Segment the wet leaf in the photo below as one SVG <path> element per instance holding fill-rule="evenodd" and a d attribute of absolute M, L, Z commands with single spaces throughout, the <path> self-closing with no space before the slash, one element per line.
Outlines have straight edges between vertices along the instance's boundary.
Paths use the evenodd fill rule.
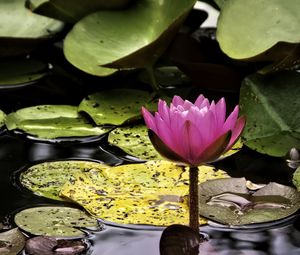
<path fill-rule="evenodd" d="M 129 89 L 116 89 L 112 90 L 108 90 L 97 93 L 90 95 L 81 102 L 79 106 L 78 111 L 83 111 L 90 115 L 91 117 L 97 125 L 120 125 L 132 119 L 140 118 L 141 114 L 141 107 L 152 99 L 152 95 L 146 91 Z"/>
<path fill-rule="evenodd" d="M 284 218 L 293 214 L 300 208 L 300 193 L 291 187 L 272 182 L 254 192 L 247 189 L 246 185 L 247 185 L 246 179 L 242 178 L 225 178 L 227 179 L 212 180 L 200 185 L 199 193 L 200 198 L 199 202 L 200 210 L 200 214 L 214 221 L 228 225 L 241 225 L 259 223 L 274 221 Z"/>
<path fill-rule="evenodd" d="M 143 0 L 122 11 L 99 11 L 89 15 L 78 22 L 69 33 L 66 38 L 64 44 L 64 53 L 69 62 L 78 68 L 88 73 L 95 75 L 103 76 L 111 74 L 120 68 L 139 68 L 152 65 L 161 55 L 167 47 L 188 13 L 192 8 L 196 1 L 194 0 L 175 0 L 157 1 Z"/>
<path fill-rule="evenodd" d="M 300 167 L 298 167 L 294 173 L 293 176 L 293 183 L 299 192 L 300 190 Z"/>
<path fill-rule="evenodd" d="M 186 226 L 180 225 L 171 225 L 164 230 L 161 237 L 160 242 L 160 255 L 196 255 L 200 254 L 199 251 L 199 245 L 201 241 L 201 237 L 197 232 Z"/>
<path fill-rule="evenodd" d="M 32 50 L 39 43 L 51 38 L 63 29 L 63 23 L 59 21 L 45 17 L 39 15 L 33 14 L 24 7 L 24 0 L 11 0 L 9 1 L 1 1 L 0 6 L 1 25 L 0 30 L 0 56 L 12 56 L 21 54 L 25 54 Z"/>
<path fill-rule="evenodd" d="M 298 85 L 300 81 L 300 74 L 296 72 L 282 72 L 268 76 L 256 75 L 252 75 L 246 78 L 243 82 L 240 95 L 240 103 L 241 113 L 247 117 L 247 122 L 243 134 L 244 143 L 249 147 L 259 152 L 274 156 L 286 156 L 292 147 L 300 148 L 300 121 L 299 104 L 300 88 Z M 288 102 L 282 99 L 288 99 Z"/>
<path fill-rule="evenodd" d="M 96 219 L 88 215 L 83 211 L 76 208 L 57 206 L 43 206 L 41 207 L 37 207 L 26 209 L 21 211 L 15 215 L 14 220 L 18 227 L 27 232 L 34 235 L 41 235 L 55 237 L 81 237 L 86 234 L 80 229 L 89 228 L 98 228 L 98 224 Z"/>
<path fill-rule="evenodd" d="M 104 0 L 91 0 L 87 1 L 77 0 L 63 0 L 65 1 L 57 0 L 30 0 L 26 2 L 30 9 L 36 13 L 55 18 L 71 23 L 75 23 L 86 15 L 102 9 L 118 9 L 126 7 L 130 2 L 132 0 L 112 0 L 108 1 Z"/>
<path fill-rule="evenodd" d="M 6 119 L 6 125 L 9 130 L 22 130 L 24 132 L 42 139 L 52 139 L 64 137 L 75 137 L 98 136 L 107 132 L 112 128 L 106 127 L 95 127 L 86 119 L 79 115 L 75 106 L 63 105 L 40 105 L 21 109 L 8 115 Z"/>
<path fill-rule="evenodd" d="M 266 52 L 266 58 L 270 55 L 267 51 L 280 42 L 284 42 L 292 44 L 299 43 L 300 41 L 300 33 L 298 27 L 300 21 L 300 17 L 298 14 L 300 11 L 300 6 L 298 0 L 289 0 L 285 1 L 277 0 L 267 1 L 269 0 L 253 1 L 231 0 L 222 5 L 221 13 L 218 20 L 217 31 L 217 38 L 223 51 L 232 58 L 239 59 L 248 59 L 259 55 Z M 285 52 L 277 51 L 275 55 L 277 55 Z"/>
<path fill-rule="evenodd" d="M 5 124 L 6 115 L 1 109 L 0 111 L 0 128 L 2 128 Z"/>
<path fill-rule="evenodd" d="M 0 87 L 7 88 L 12 87 L 21 86 L 25 84 L 31 83 L 45 77 L 48 71 L 48 64 L 36 60 L 30 59 L 24 59 L 22 60 L 11 60 L 13 61 L 6 60 L 0 62 Z"/>
<path fill-rule="evenodd" d="M 140 159 L 147 160 L 153 160 L 162 159 L 162 158 L 155 149 L 152 144 L 149 138 L 148 134 L 148 130 L 146 126 L 142 124 L 138 125 L 132 126 L 119 127 L 110 132 L 108 138 L 108 142 L 113 145 L 118 147 L 128 154 Z"/>
<path fill-rule="evenodd" d="M 58 161 L 54 162 L 46 162 L 34 165 L 30 167 L 20 174 L 20 181 L 23 186 L 33 192 L 37 195 L 57 200 L 65 200 L 59 196 L 61 187 L 67 182 L 72 182 L 73 177 L 76 173 L 85 172 L 89 172 L 90 176 L 94 172 L 100 172 L 100 170 L 109 166 L 95 162 L 85 161 Z"/>
<path fill-rule="evenodd" d="M 0 233 L 0 254 L 3 255 L 15 255 L 19 253 L 23 248 L 25 244 L 26 239 L 24 235 L 16 228 L 13 229 L 5 232 Z"/>
<path fill-rule="evenodd" d="M 105 169 L 100 173 L 91 175 L 87 172 L 74 174 L 74 181 L 65 183 L 61 190 L 61 195 L 68 198 L 81 205 L 91 214 L 104 220 L 121 224 L 147 224 L 161 226 L 165 226 L 176 223 L 181 224 L 188 224 L 188 170 L 166 161 L 148 161 L 147 163 L 141 164 L 132 164 L 113 167 L 110 169 Z M 214 178 L 223 178 L 228 176 L 221 170 L 216 171 L 211 167 L 204 166 L 200 168 L 199 181 L 202 182 Z M 207 222 L 201 218 L 199 223 Z"/>

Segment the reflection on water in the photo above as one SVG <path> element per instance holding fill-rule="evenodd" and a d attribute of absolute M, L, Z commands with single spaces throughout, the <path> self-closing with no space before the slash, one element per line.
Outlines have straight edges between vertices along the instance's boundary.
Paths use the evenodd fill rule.
<path fill-rule="evenodd" d="M 12 173 L 26 165 L 38 160 L 50 160 L 68 158 L 90 158 L 114 165 L 122 164 L 121 160 L 100 149 L 97 144 L 89 145 L 79 145 L 39 144 L 8 136 L 1 136 L 0 142 L 0 220 L 3 220 L 6 215 L 21 208 L 51 201 L 46 199 L 35 196 L 28 192 L 23 192 L 12 184 Z M 293 255 L 300 254 L 300 221 L 299 219 L 294 222 L 286 222 L 271 229 L 267 227 L 261 230 L 255 228 L 250 231 L 244 230 L 233 230 L 225 229 L 209 226 L 202 227 L 201 231 L 208 233 L 210 237 L 209 241 L 200 245 L 200 255 L 268 255 L 284 255 L 282 254 Z M 115 226 L 106 225 L 103 231 L 97 233 L 93 233 L 89 238 L 92 244 L 91 255 L 159 255 L 159 242 L 162 231 L 162 228 L 150 229 L 133 229 Z M 289 181 L 289 173 L 280 160 L 274 159 L 269 161 L 258 154 L 251 155 L 248 151 L 246 154 L 233 157 L 222 162 L 218 162 L 219 166 L 225 169 L 228 168 L 233 176 L 245 176 L 251 180 L 262 183 L 267 180 L 277 181 L 283 184 L 289 184 L 281 182 Z M 246 203 L 254 201 L 247 199 Z M 230 202 L 236 199 L 231 197 Z M 241 203 L 240 199 L 236 202 Z M 172 199 L 178 199 L 177 196 Z"/>

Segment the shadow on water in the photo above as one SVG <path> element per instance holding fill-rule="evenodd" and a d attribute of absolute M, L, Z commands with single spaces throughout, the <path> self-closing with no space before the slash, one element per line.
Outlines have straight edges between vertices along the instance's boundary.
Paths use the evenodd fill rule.
<path fill-rule="evenodd" d="M 48 199 L 38 197 L 29 192 L 22 192 L 13 182 L 13 173 L 27 165 L 42 161 L 64 159 L 92 159 L 112 165 L 123 164 L 123 160 L 101 149 L 98 143 L 86 144 L 55 144 L 39 143 L 5 134 L 0 137 L 0 220 L 5 221 L 11 213 L 25 207 L 48 203 L 59 203 Z M 204 226 L 201 230 L 209 234 L 210 238 L 208 242 L 201 244 L 200 249 L 201 255 L 261 255 L 270 254 L 277 255 L 286 254 L 293 255 L 300 254 L 300 219 L 294 218 L 279 225 L 262 229 L 256 228 L 239 230 L 213 226 Z M 162 233 L 162 228 L 129 228 L 106 224 L 103 230 L 92 234 L 89 238 L 92 244 L 91 255 L 112 255 L 116 254 L 129 255 L 159 255 L 159 240 Z M 292 170 L 287 167 L 284 159 L 271 158 L 246 149 L 244 149 L 235 155 L 217 163 L 216 166 L 226 170 L 230 175 L 238 177 L 245 176 L 252 181 L 260 183 L 274 181 L 284 184 L 291 185 L 291 178 Z"/>

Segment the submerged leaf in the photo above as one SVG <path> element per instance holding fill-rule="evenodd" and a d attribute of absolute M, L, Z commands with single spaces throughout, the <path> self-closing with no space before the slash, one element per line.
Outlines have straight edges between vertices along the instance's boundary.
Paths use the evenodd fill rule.
<path fill-rule="evenodd" d="M 240 95 L 240 103 L 241 113 L 247 117 L 247 122 L 243 133 L 244 143 L 249 147 L 259 152 L 274 156 L 285 156 L 293 147 L 300 148 L 300 120 L 299 103 L 300 89 L 299 85 L 300 79 L 300 74 L 297 72 L 283 72 L 266 76 L 256 74 L 250 76 L 245 79 L 242 85 Z"/>
<path fill-rule="evenodd" d="M 14 228 L 14 229 L 4 232 L 0 233 L 0 254 L 3 255 L 14 255 L 19 254 L 19 253 L 23 248 L 25 244 L 26 239 L 24 235 L 17 229 L 19 228 Z"/>
<path fill-rule="evenodd" d="M 78 22 L 69 33 L 66 38 L 64 44 L 64 53 L 67 59 L 76 67 L 90 74 L 102 76 L 111 74 L 119 68 L 130 68 L 145 67 L 154 63 L 161 55 L 165 50 L 184 19 L 195 3 L 195 0 L 168 0 L 162 1 L 142 0 L 137 2 L 125 10 L 119 11 L 99 11 L 89 15 Z M 115 69 L 109 69 L 104 67 L 117 68 Z"/>
<path fill-rule="evenodd" d="M 112 90 L 108 90 L 97 93 L 90 95 L 83 100 L 80 104 L 78 110 L 85 112 L 91 116 L 91 117 L 97 125 L 120 125 L 127 121 L 134 119 L 139 118 L 141 114 L 141 107 L 152 99 L 152 95 L 148 92 L 140 90 L 126 89 L 116 89 Z"/>
<path fill-rule="evenodd" d="M 83 211 L 76 208 L 57 206 L 43 206 L 41 207 L 37 207 L 26 209 L 21 211 L 15 215 L 14 220 L 18 227 L 27 232 L 34 235 L 40 235 L 56 237 L 81 237 L 86 234 L 80 229 L 89 228 L 99 228 L 98 223 L 96 219 L 88 215 Z"/>
<path fill-rule="evenodd" d="M 132 164 L 113 167 L 91 175 L 88 172 L 84 173 L 77 173 L 72 182 L 68 182 L 61 188 L 61 195 L 76 202 L 82 206 L 93 215 L 108 221 L 123 224 L 147 224 L 161 226 L 166 226 L 174 223 L 183 224 L 188 224 L 188 173 L 187 169 L 177 166 L 176 164 L 164 161 L 148 161 L 147 163 L 141 164 Z M 222 170 L 216 171 L 211 167 L 204 166 L 200 168 L 199 181 L 202 182 L 214 178 L 222 178 L 227 176 Z M 200 223 L 206 223 L 201 217 Z"/>
<path fill-rule="evenodd" d="M 229 225 L 241 225 L 273 221 L 281 219 L 291 215 L 297 211 L 300 207 L 300 195 L 294 188 L 274 183 L 270 183 L 254 192 L 247 189 L 247 181 L 243 178 L 225 178 L 227 179 L 211 180 L 201 184 L 199 190 L 200 198 L 199 202 L 200 214 L 214 221 Z"/>
<path fill-rule="evenodd" d="M 46 162 L 31 166 L 20 174 L 20 181 L 23 186 L 28 189 L 32 191 L 37 195 L 57 200 L 64 200 L 59 195 L 61 187 L 67 182 L 72 182 L 73 176 L 77 173 L 84 172 L 88 172 L 92 175 L 93 172 L 99 172 L 103 169 L 108 167 L 108 166 L 94 162 L 84 161 L 58 161 L 54 162 Z"/>
<path fill-rule="evenodd" d="M 76 112 L 78 107 L 66 105 L 40 105 L 21 109 L 8 115 L 6 119 L 6 125 L 9 130 L 22 130 L 24 132 L 42 139 L 52 139 L 64 137 L 75 137 L 98 136 L 107 132 L 112 128 L 106 127 L 95 127 L 84 118 Z"/>

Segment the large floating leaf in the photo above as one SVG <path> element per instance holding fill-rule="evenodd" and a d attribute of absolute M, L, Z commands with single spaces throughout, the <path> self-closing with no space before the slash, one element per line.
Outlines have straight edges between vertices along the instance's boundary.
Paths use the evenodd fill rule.
<path fill-rule="evenodd" d="M 119 127 L 110 132 L 108 138 L 109 143 L 120 148 L 125 152 L 131 155 L 140 159 L 149 160 L 153 160 L 162 159 L 162 158 L 155 149 L 152 144 L 149 138 L 148 134 L 148 130 L 146 126 L 142 124 L 138 125 L 132 126 Z"/>
<path fill-rule="evenodd" d="M 162 1 L 142 0 L 137 2 L 128 9 L 120 11 L 99 11 L 85 17 L 76 24 L 67 36 L 64 43 L 64 52 L 67 59 L 76 67 L 90 74 L 102 76 L 109 75 L 115 71 L 111 69 L 103 68 L 103 66 L 114 68 L 126 68 L 145 67 L 154 63 L 165 50 L 187 14 L 196 2 L 195 0 L 168 0 Z"/>
<path fill-rule="evenodd" d="M 1 109 L 0 111 L 0 128 L 2 128 L 5 124 L 6 115 Z"/>
<path fill-rule="evenodd" d="M 43 196 L 49 198 L 57 200 L 63 200 L 59 195 L 61 187 L 67 182 L 72 180 L 73 176 L 77 173 L 84 172 L 88 172 L 91 174 L 95 171 L 100 171 L 108 166 L 94 162 L 84 161 L 58 161 L 54 162 L 46 162 L 31 166 L 20 174 L 20 181 L 23 186 L 32 191 L 37 195 Z"/>
<path fill-rule="evenodd" d="M 247 121 L 243 136 L 246 145 L 255 150 L 274 156 L 283 156 L 287 154 L 291 148 L 300 148 L 300 117 L 299 106 L 300 89 L 299 85 L 300 79 L 300 74 L 296 72 L 284 72 L 270 76 L 254 75 L 247 77 L 244 81 L 241 90 L 240 101 L 241 113 L 247 116 Z"/>
<path fill-rule="evenodd" d="M 15 222 L 18 227 L 31 234 L 35 235 L 39 235 L 59 237 L 76 237 L 85 236 L 84 232 L 79 229 L 88 228 L 98 228 L 98 224 L 96 219 L 88 215 L 83 211 L 75 208 L 58 206 L 44 206 L 42 207 L 36 207 L 23 210 L 16 214 L 14 218 Z"/>
<path fill-rule="evenodd" d="M 0 62 L 0 88 L 7 88 L 19 86 L 23 86 L 38 80 L 44 77 L 47 73 L 48 69 L 48 65 L 39 61 L 30 59 L 26 59 L 22 60 L 15 60 L 9 61 L 7 60 Z"/>
<path fill-rule="evenodd" d="M 256 1 L 230 0 L 223 4 L 220 2 L 222 6 L 221 13 L 218 22 L 217 38 L 223 51 L 231 57 L 237 59 L 248 59 L 259 55 L 265 52 L 280 42 L 295 43 L 300 43 L 300 37 L 299 25 L 300 21 L 300 6 L 298 0 L 262 0 Z"/>
<path fill-rule="evenodd" d="M 24 4 L 24 0 L 12 0 L 8 1 L 0 1 L 0 14 L 1 18 L 0 35 L 0 56 L 6 56 L 22 54 L 28 52 L 40 42 L 41 42 L 52 37 L 56 34 L 61 31 L 63 27 L 63 23 L 59 21 L 31 13 L 30 11 L 25 8 Z"/>
<path fill-rule="evenodd" d="M 293 183 L 296 187 L 299 192 L 300 190 L 300 167 L 298 167 L 294 173 L 293 176 Z"/>
<path fill-rule="evenodd" d="M 200 184 L 199 195 L 200 199 L 199 202 L 200 214 L 208 218 L 221 223 L 229 225 L 240 225 L 273 221 L 281 219 L 293 214 L 300 208 L 300 193 L 295 190 L 294 188 L 275 183 L 271 183 L 258 190 L 253 193 L 248 190 L 246 184 L 246 180 L 243 178 L 227 178 L 225 179 L 213 180 Z"/>
<path fill-rule="evenodd" d="M 126 7 L 131 0 L 109 0 L 111 1 L 103 0 L 91 0 L 87 1 L 81 0 L 63 0 L 65 1 L 57 0 L 28 0 L 27 5 L 31 10 L 37 13 L 47 16 L 55 18 L 60 19 L 67 22 L 74 23 L 76 22 L 88 14 L 89 14 L 101 9 L 118 9 Z"/>
<path fill-rule="evenodd" d="M 145 91 L 129 89 L 116 89 L 114 90 L 108 90 L 97 93 L 90 95 L 83 100 L 78 107 L 78 111 L 82 111 L 88 113 L 97 125 L 103 125 L 107 124 L 114 125 L 120 125 L 129 120 L 140 117 L 141 113 L 141 107 L 143 106 L 152 99 L 151 94 Z"/>
<path fill-rule="evenodd" d="M 15 112 L 8 114 L 6 120 L 6 125 L 9 130 L 13 130 L 18 129 L 42 139 L 51 139 L 65 137 L 75 137 L 98 136 L 105 133 L 111 129 L 109 128 L 99 127 L 95 127 L 86 119 L 79 115 L 75 106 L 63 105 L 40 105 L 21 109 Z"/>
<path fill-rule="evenodd" d="M 0 254 L 3 255 L 14 255 L 19 254 L 19 253 L 23 248 L 25 244 L 26 239 L 24 235 L 16 228 L 5 232 L 0 233 Z"/>
<path fill-rule="evenodd" d="M 149 161 L 144 164 L 132 164 L 119 166 L 108 169 L 104 169 L 97 175 L 95 171 L 92 175 L 88 172 L 84 173 L 77 173 L 72 180 L 72 182 L 67 182 L 61 190 L 61 195 L 76 202 L 82 206 L 93 215 L 108 221 L 124 224 L 148 224 L 152 225 L 165 226 L 176 223 L 181 224 L 187 224 L 189 216 L 188 211 L 188 170 L 166 161 Z M 199 179 L 201 183 L 208 179 L 228 177 L 222 170 L 216 171 L 211 167 L 202 166 L 200 169 Z M 206 223 L 201 217 L 200 223 Z"/>

